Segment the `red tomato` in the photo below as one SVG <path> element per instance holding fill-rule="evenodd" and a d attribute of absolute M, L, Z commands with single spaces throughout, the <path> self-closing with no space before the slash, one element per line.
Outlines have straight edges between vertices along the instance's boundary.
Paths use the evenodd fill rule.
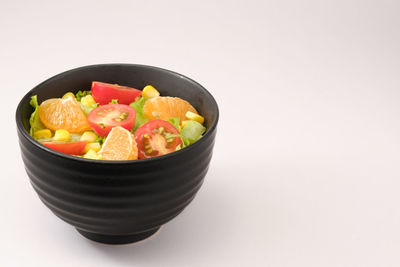
<path fill-rule="evenodd" d="M 159 156 L 170 153 L 176 151 L 176 147 L 182 143 L 181 139 L 179 136 L 179 132 L 170 122 L 162 120 L 153 120 L 146 123 L 137 129 L 135 133 L 135 138 L 138 148 L 138 156 L 140 159 L 154 157 Z"/>
<path fill-rule="evenodd" d="M 118 104 L 124 104 L 128 105 L 133 102 L 134 102 L 136 98 L 140 97 L 142 91 L 131 87 L 116 85 L 118 84 L 112 84 L 94 81 L 93 80 L 91 88 L 92 94 L 95 101 L 101 105 L 105 105 L 110 103 L 114 99 L 118 99 Z"/>
<path fill-rule="evenodd" d="M 100 136 L 104 137 L 108 135 L 112 128 L 116 126 L 120 126 L 130 131 L 133 127 L 135 122 L 136 116 L 136 110 L 128 105 L 116 104 L 110 104 L 98 107 L 92 110 L 88 115 L 88 120 L 90 125 L 96 133 Z"/>
<path fill-rule="evenodd" d="M 56 142 L 43 142 L 43 145 L 47 147 L 62 153 L 73 155 L 82 155 L 84 149 L 86 145 L 86 141 L 78 141 L 76 142 L 68 142 L 64 143 Z"/>

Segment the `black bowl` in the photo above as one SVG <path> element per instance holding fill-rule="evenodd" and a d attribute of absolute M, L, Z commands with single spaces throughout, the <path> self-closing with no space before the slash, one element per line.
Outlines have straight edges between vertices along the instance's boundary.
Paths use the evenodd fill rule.
<path fill-rule="evenodd" d="M 149 66 L 128 64 L 103 64 L 82 67 L 64 72 L 49 79 L 40 84 L 26 94 L 18 105 L 16 112 L 16 120 L 20 147 L 24 165 L 33 187 L 45 205 L 57 216 L 73 226 L 85 237 L 98 242 L 113 244 L 131 243 L 151 236 L 164 224 L 176 216 L 191 202 L 202 184 L 211 160 L 219 114 L 216 102 L 210 93 L 198 83 L 180 74 L 167 70 Z M 93 80 L 120 84 L 142 89 L 147 84 L 153 84 L 162 95 L 177 96 L 189 101 L 205 118 L 207 131 L 199 141 L 179 151 L 155 158 L 132 161 L 99 161 L 80 158 L 63 154 L 45 147 L 29 136 L 29 118 L 34 109 L 28 104 L 32 95 L 37 95 L 39 103 L 47 98 L 60 97 L 68 91 L 89 90 Z"/>

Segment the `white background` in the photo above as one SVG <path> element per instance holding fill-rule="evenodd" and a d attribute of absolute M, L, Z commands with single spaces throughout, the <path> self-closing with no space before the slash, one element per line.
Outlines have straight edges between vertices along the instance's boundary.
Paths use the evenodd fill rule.
<path fill-rule="evenodd" d="M 399 0 L 264 1 L 13 1 L 1 0 L 0 5 L 0 71 L 2 128 L 0 207 L 0 266 L 351 266 L 400 266 L 400 119 L 400 4 Z M 144 242 L 123 246 L 109 246 L 91 242 L 83 238 L 69 225 L 58 219 L 42 204 L 32 188 L 23 167 L 17 140 L 14 114 L 17 103 L 26 92 L 42 81 L 65 70 L 84 65 L 114 62 L 137 63 L 157 66 L 177 71 L 198 81 L 214 95 L 220 107 L 221 116 L 213 160 L 204 184 L 195 199 L 181 215 L 163 227 L 159 233 Z"/>

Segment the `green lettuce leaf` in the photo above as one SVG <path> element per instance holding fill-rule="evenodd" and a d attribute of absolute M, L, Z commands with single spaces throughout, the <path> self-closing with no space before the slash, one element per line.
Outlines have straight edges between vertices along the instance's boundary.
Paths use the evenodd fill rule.
<path fill-rule="evenodd" d="M 82 97 L 89 95 L 91 95 L 91 91 L 89 90 L 87 91 L 78 91 L 75 96 L 76 100 L 79 102 L 80 102 Z"/>
<path fill-rule="evenodd" d="M 30 122 L 30 134 L 33 138 L 34 132 L 35 132 L 42 129 L 46 129 L 45 128 L 41 122 L 39 117 L 38 110 L 38 106 L 37 95 L 35 95 L 31 97 L 30 105 L 35 109 L 31 115 L 29 122 Z"/>
<path fill-rule="evenodd" d="M 80 102 L 78 101 L 79 104 L 81 108 L 87 116 L 90 112 L 90 111 L 97 107 L 100 104 L 98 103 L 93 104 L 88 107 L 84 105 Z"/>
<path fill-rule="evenodd" d="M 179 131 L 180 127 L 179 126 L 180 122 L 180 118 L 178 117 L 172 117 L 168 119 L 169 123 L 170 121 L 172 125 Z"/>
<path fill-rule="evenodd" d="M 101 146 L 104 142 L 105 140 L 105 137 L 102 137 L 98 136 L 96 140 L 96 142 L 100 143 Z"/>
<path fill-rule="evenodd" d="M 201 138 L 203 133 L 207 130 L 206 129 L 203 125 L 198 122 L 191 120 L 185 126 L 181 131 L 181 135 L 183 142 L 184 146 L 187 146 L 192 144 Z"/>
<path fill-rule="evenodd" d="M 143 124 L 149 121 L 143 114 L 143 108 L 147 99 L 143 97 L 141 97 L 136 100 L 136 101 L 131 103 L 130 106 L 136 110 L 136 118 L 134 126 L 132 130 L 132 134 L 133 133 Z"/>
<path fill-rule="evenodd" d="M 112 99 L 109 104 L 118 104 L 118 99 Z"/>

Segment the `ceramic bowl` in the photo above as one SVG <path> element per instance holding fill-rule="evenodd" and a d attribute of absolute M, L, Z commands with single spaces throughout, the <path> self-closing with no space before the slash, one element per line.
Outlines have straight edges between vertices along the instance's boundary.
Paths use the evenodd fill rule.
<path fill-rule="evenodd" d="M 119 244 L 135 242 L 151 236 L 163 225 L 179 214 L 193 199 L 201 186 L 209 167 L 214 145 L 219 114 L 217 104 L 212 95 L 202 86 L 189 78 L 175 72 L 151 66 L 128 64 L 100 64 L 73 69 L 54 76 L 35 87 L 22 98 L 16 110 L 16 122 L 22 158 L 31 183 L 42 202 L 57 216 L 74 227 L 84 236 L 94 241 L 111 244 Z M 44 146 L 29 136 L 29 119 L 33 109 L 29 103 L 32 95 L 37 95 L 39 103 L 49 98 L 61 97 L 67 91 L 90 90 L 91 82 L 95 80 L 130 86 L 140 89 L 149 84 L 153 85 L 164 95 L 180 97 L 190 102 L 205 118 L 206 132 L 200 140 L 182 150 L 159 157 L 132 161 L 100 161 L 80 158 L 60 153 Z"/>

